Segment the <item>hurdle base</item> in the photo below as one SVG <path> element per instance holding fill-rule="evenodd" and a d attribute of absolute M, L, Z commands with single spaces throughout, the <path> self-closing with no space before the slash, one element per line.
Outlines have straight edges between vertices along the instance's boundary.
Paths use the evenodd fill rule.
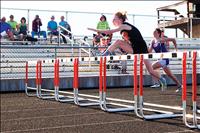
<path fill-rule="evenodd" d="M 37 91 L 37 88 L 31 87 L 26 86 L 25 91 L 26 95 L 31 97 L 36 96 L 37 96 L 36 92 L 29 92 L 29 90 L 32 90 Z"/>
<path fill-rule="evenodd" d="M 150 115 L 145 115 L 143 118 L 146 120 L 150 120 L 159 119 L 172 118 L 181 117 L 184 115 L 182 114 L 154 114 Z"/>
<path fill-rule="evenodd" d="M 121 112 L 134 111 L 136 109 L 133 107 L 131 108 L 112 108 L 114 109 L 110 108 L 105 108 L 105 110 L 104 111 L 112 113 L 115 112 Z"/>
<path fill-rule="evenodd" d="M 74 98 L 69 96 L 64 96 L 62 97 L 58 96 L 57 99 L 59 102 L 74 102 Z"/>
<path fill-rule="evenodd" d="M 75 101 L 76 105 L 78 105 L 82 107 L 91 106 L 96 106 L 100 105 L 100 104 L 99 100 L 92 99 L 79 97 L 74 99 L 76 100 Z M 85 103 L 82 101 L 88 101 L 86 102 Z M 83 103 L 82 103 L 79 102 L 83 102 Z"/>
<path fill-rule="evenodd" d="M 101 101 L 102 105 L 102 107 L 101 107 L 103 111 L 110 112 L 110 113 L 115 112 L 121 112 L 134 111 L 135 109 L 135 107 L 134 106 L 126 105 L 118 103 L 111 102 Z M 117 106 L 119 107 L 114 108 L 116 107 L 111 108 L 106 106 L 108 105 Z"/>

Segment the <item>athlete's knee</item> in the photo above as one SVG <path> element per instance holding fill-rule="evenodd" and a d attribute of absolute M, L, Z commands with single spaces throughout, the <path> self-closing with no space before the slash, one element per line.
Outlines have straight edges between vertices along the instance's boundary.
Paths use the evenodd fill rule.
<path fill-rule="evenodd" d="M 119 44 L 123 41 L 119 39 L 118 39 L 115 41 L 115 45 L 121 45 Z"/>

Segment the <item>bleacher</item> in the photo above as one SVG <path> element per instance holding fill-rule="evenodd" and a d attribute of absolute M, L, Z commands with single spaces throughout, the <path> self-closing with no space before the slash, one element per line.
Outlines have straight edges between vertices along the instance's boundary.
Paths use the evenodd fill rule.
<path fill-rule="evenodd" d="M 78 48 L 74 48 L 73 51 L 73 56 L 72 53 L 72 49 L 67 45 L 58 46 L 54 45 L 49 46 L 47 45 L 26 45 L 28 46 L 20 45 L 1 45 L 1 65 L 2 71 L 1 69 L 2 78 L 10 77 L 6 74 L 13 75 L 12 78 L 19 77 L 15 74 L 17 73 L 21 73 L 25 72 L 23 71 L 25 64 L 26 61 L 34 60 L 38 60 L 53 59 L 56 57 L 59 58 L 76 57 L 80 56 L 79 53 L 80 52 Z M 181 40 L 177 40 L 178 46 L 179 51 L 200 49 L 200 41 L 198 40 L 189 40 L 185 41 Z M 178 71 L 181 66 L 181 62 L 178 59 L 174 59 L 170 61 L 170 66 L 173 71 L 174 69 L 174 73 L 178 73 Z M 85 66 L 85 71 L 90 71 L 88 70 L 95 71 L 91 68 L 88 68 L 88 64 L 81 64 L 84 68 Z M 66 69 L 68 70 L 72 70 L 72 64 L 66 64 Z M 85 53 L 83 51 L 81 57 L 85 57 L 89 56 Z M 131 63 L 128 62 L 128 68 L 131 72 Z M 96 67 L 98 67 L 98 63 L 93 63 L 92 65 Z M 173 50 L 173 46 L 170 46 L 171 51 Z M 191 63 L 191 60 L 188 60 L 188 63 Z"/>

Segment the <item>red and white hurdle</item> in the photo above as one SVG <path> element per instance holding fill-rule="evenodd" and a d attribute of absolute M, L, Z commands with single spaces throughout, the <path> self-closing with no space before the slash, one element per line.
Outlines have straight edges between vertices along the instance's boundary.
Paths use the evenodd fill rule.
<path fill-rule="evenodd" d="M 74 94 L 74 102 L 76 105 L 83 106 L 95 106 L 100 104 L 99 99 L 99 97 L 97 96 L 90 95 L 84 94 L 80 94 L 79 91 L 79 62 L 78 58 L 75 58 L 74 63 L 74 78 L 73 82 Z M 81 61 L 81 59 L 85 59 L 84 58 L 80 58 Z M 89 59 L 88 57 L 87 59 Z"/>
<path fill-rule="evenodd" d="M 197 113 L 199 113 L 197 109 L 197 70 L 196 72 L 197 68 L 197 54 L 200 58 L 200 51 L 198 54 L 197 51 L 193 51 L 192 56 L 192 101 L 193 105 L 192 108 L 193 106 L 192 115 L 192 123 L 189 124 L 188 120 L 187 122 L 187 115 L 188 117 L 186 109 L 187 103 L 186 105 L 187 93 L 186 95 L 187 89 L 186 80 L 187 80 L 185 75 L 182 80 L 183 80 L 183 90 L 182 94 L 183 106 L 183 120 L 186 126 L 190 128 L 196 128 L 200 129 L 200 124 L 198 124 L 197 119 Z M 186 58 L 186 54 L 185 52 L 183 59 L 183 64 L 182 64 L 184 69 L 183 70 L 183 74 L 186 75 L 186 66 L 187 62 Z"/>
<path fill-rule="evenodd" d="M 109 112 L 130 111 L 134 111 L 138 117 L 150 120 L 153 119 L 168 118 L 179 117 L 183 117 L 183 120 L 186 126 L 190 128 L 200 128 L 200 126 L 198 123 L 199 117 L 197 116 L 200 112 L 197 108 L 197 98 L 196 94 L 197 90 L 197 75 L 196 68 L 197 64 L 196 63 L 197 57 L 200 57 L 200 51 L 191 51 L 182 53 L 184 52 L 170 53 L 172 52 L 164 53 L 146 54 L 140 55 L 140 74 L 139 72 L 140 78 L 139 83 L 140 85 L 138 89 L 137 85 L 138 87 L 137 59 L 138 55 L 130 55 L 114 56 L 98 57 L 74 58 L 60 59 L 37 61 L 30 61 L 26 63 L 26 76 L 25 83 L 26 87 L 25 91 L 28 96 L 36 96 L 45 99 L 54 98 L 58 101 L 63 102 L 73 102 L 77 105 L 82 106 L 87 106 L 98 105 L 103 110 Z M 183 86 L 182 97 L 182 107 L 161 105 L 152 103 L 148 103 L 144 102 L 143 97 L 143 77 L 142 79 L 143 73 L 143 59 L 150 59 L 153 58 L 182 58 L 183 68 L 182 82 Z M 107 88 L 106 85 L 106 62 L 110 60 L 131 60 L 135 63 L 133 63 L 134 72 L 133 70 L 134 86 L 133 91 L 134 97 L 134 101 L 106 97 Z M 99 68 L 99 95 L 97 96 L 90 95 L 84 94 L 80 94 L 78 90 L 79 88 L 79 61 L 100 61 Z M 63 62 L 74 62 L 74 71 L 73 92 L 60 91 L 59 88 L 60 76 L 59 65 L 60 61 Z M 193 54 L 192 58 L 193 58 L 192 64 L 193 72 L 192 94 L 193 106 L 193 114 L 187 114 L 186 109 L 186 65 L 187 57 L 191 57 L 187 53 Z M 42 82 L 42 63 L 54 63 L 54 90 L 47 89 L 43 89 L 41 86 Z M 36 65 L 36 87 L 28 87 L 28 69 L 30 63 Z M 145 105 L 152 107 L 158 107 L 164 109 L 168 109 L 177 110 L 181 112 L 177 114 L 173 112 L 162 110 L 158 110 L 151 108 L 144 108 Z M 145 115 L 143 110 L 145 110 L 157 113 L 158 112 L 163 114 L 157 114 Z M 192 118 L 194 120 L 190 124 L 187 122 L 188 118 Z M 107 105 L 110 104 L 116 106 L 116 108 L 109 108 Z M 30 90 L 36 90 L 36 95 L 29 92 Z M 128 103 L 131 105 L 120 104 L 122 103 Z M 71 95 L 69 96 L 64 96 L 63 94 Z M 139 99 L 137 98 L 139 94 Z"/>
<path fill-rule="evenodd" d="M 144 56 L 146 56 L 145 60 L 146 59 L 149 59 L 149 54 L 148 56 L 146 55 L 140 55 L 140 74 L 139 85 L 140 83 L 139 88 L 139 110 L 136 111 L 138 111 L 137 114 L 140 118 L 143 118 L 147 120 L 157 119 L 168 118 L 183 117 L 182 112 L 178 113 L 170 112 L 165 113 L 167 112 L 165 112 L 158 114 L 156 112 L 153 114 L 145 115 L 143 109 L 144 111 L 143 107 L 147 104 L 144 103 L 143 94 L 144 93 L 143 86 L 143 66 Z M 173 109 L 177 110 L 182 111 L 182 108 L 180 107 L 176 107 L 163 105 L 157 104 L 159 105 L 154 105 L 154 107 L 168 109 L 175 110 Z M 153 58 L 161 58 L 159 57 L 166 58 L 177 58 L 178 56 L 179 55 L 173 56 L 173 54 L 171 53 L 166 53 L 168 54 L 159 55 L 156 57 Z M 180 53 L 180 59 L 182 53 Z M 151 106 L 150 104 L 147 106 Z M 182 75 L 185 76 L 187 75 Z"/>

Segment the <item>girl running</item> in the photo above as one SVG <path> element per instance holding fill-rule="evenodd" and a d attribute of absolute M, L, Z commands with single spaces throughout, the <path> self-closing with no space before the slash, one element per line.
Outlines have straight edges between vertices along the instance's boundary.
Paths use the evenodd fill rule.
<path fill-rule="evenodd" d="M 115 49 L 120 48 L 124 50 L 126 52 L 130 54 L 143 54 L 148 53 L 148 49 L 146 43 L 143 38 L 139 30 L 134 26 L 125 21 L 127 20 L 127 18 L 126 13 L 118 12 L 114 14 L 113 23 L 117 28 L 116 29 L 104 30 L 99 30 L 91 28 L 89 28 L 87 29 L 96 32 L 98 32 L 108 34 L 112 34 L 115 32 L 119 32 L 123 35 L 126 35 L 122 33 L 125 32 L 129 33 L 128 34 L 128 38 L 127 36 L 122 37 L 126 39 L 121 40 L 123 39 L 116 40 L 113 44 L 111 44 L 108 48 L 102 55 L 104 56 L 109 55 L 113 53 Z M 153 70 L 152 65 L 148 59 L 144 59 L 144 63 L 148 71 L 155 79 L 160 81 L 161 84 L 163 89 L 164 89 L 167 87 L 166 80 L 155 71 Z"/>
<path fill-rule="evenodd" d="M 169 52 L 168 51 L 166 47 L 166 44 L 164 43 L 171 41 L 172 41 L 175 47 L 176 51 L 177 51 L 177 46 L 176 42 L 174 38 L 164 38 L 161 36 L 162 32 L 161 30 L 157 28 L 158 29 L 155 29 L 154 33 L 153 31 L 154 38 L 151 42 L 149 49 L 149 52 L 153 52 L 151 51 L 153 50 L 157 53 Z M 178 93 L 181 89 L 181 84 L 174 75 L 171 71 L 169 67 L 168 68 L 169 60 L 170 59 L 161 59 L 152 64 L 152 66 L 154 70 L 162 68 L 167 75 L 176 83 L 177 87 L 176 93 L 177 91 Z"/>

